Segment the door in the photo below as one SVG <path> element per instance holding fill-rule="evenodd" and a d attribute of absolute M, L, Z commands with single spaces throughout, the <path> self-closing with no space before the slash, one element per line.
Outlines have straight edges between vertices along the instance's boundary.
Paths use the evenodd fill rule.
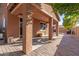
<path fill-rule="evenodd" d="M 23 18 L 20 18 L 19 23 L 20 27 L 19 28 L 19 32 L 20 38 L 23 38 Z"/>

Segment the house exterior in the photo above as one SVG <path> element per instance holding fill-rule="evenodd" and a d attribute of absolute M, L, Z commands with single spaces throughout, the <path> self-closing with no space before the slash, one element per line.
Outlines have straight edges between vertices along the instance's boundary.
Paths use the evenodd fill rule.
<path fill-rule="evenodd" d="M 79 38 L 79 24 L 77 25 L 72 29 L 74 32 L 75 37 Z"/>
<path fill-rule="evenodd" d="M 2 9 L 1 8 L 2 12 L 0 19 L 1 20 L 5 20 L 4 24 L 5 30 L 4 32 L 5 42 L 8 42 L 8 40 L 19 39 L 21 38 L 23 41 L 23 52 L 26 53 L 30 53 L 32 50 L 32 39 L 33 37 L 42 36 L 48 36 L 49 39 L 48 40 L 54 39 L 53 38 L 53 25 L 55 25 L 56 29 L 56 35 L 58 35 L 59 31 L 59 27 L 58 25 L 59 19 L 57 14 L 55 13 L 54 12 L 51 6 L 47 4 L 42 3 L 41 5 L 41 3 L 39 4 L 34 3 L 30 4 L 31 3 L 26 4 L 22 3 L 8 3 L 10 4 L 3 3 L 5 4 L 0 4 L 2 6 L 0 6 Z"/>
<path fill-rule="evenodd" d="M 59 25 L 59 34 L 63 34 L 67 32 L 67 31 L 64 27 L 63 25 Z"/>

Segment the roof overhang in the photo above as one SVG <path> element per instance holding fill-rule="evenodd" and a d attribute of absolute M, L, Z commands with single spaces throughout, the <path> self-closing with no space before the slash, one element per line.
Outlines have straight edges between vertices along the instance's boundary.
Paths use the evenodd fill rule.
<path fill-rule="evenodd" d="M 57 18 L 55 18 L 50 14 L 46 11 L 41 8 L 40 8 L 35 4 L 31 4 L 34 6 L 44 13 L 49 17 L 52 18 L 58 22 Z M 56 17 L 57 17 L 57 16 L 56 15 Z"/>
<path fill-rule="evenodd" d="M 32 4 L 32 6 L 36 7 L 38 9 L 46 15 L 51 18 L 53 17 L 47 13 L 47 12 L 40 8 L 35 4 Z"/>

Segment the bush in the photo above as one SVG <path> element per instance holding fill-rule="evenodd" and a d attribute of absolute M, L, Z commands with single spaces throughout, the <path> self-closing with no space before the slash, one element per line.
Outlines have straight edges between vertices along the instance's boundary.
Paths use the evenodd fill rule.
<path fill-rule="evenodd" d="M 41 37 L 42 35 L 42 33 L 38 33 L 37 32 L 36 37 Z"/>

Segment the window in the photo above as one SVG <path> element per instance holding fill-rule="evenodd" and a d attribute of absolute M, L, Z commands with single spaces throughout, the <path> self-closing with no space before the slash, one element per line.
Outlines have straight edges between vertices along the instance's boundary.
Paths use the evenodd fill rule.
<path fill-rule="evenodd" d="M 45 30 L 47 26 L 45 23 L 40 23 L 40 28 L 41 30 Z"/>

